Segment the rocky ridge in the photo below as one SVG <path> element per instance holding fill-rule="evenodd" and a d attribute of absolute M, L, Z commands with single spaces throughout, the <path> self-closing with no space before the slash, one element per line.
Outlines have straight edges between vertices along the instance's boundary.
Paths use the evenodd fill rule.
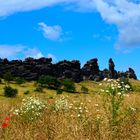
<path fill-rule="evenodd" d="M 100 70 L 98 64 L 98 59 L 96 58 L 90 60 L 86 62 L 86 63 L 81 69 L 81 66 L 80 61 L 76 60 L 69 61 L 67 60 L 61 61 L 57 63 L 53 64 L 51 58 L 47 58 L 43 57 L 38 59 L 34 59 L 30 57 L 22 61 L 23 60 L 13 60 L 9 61 L 8 59 L 0 59 L 0 77 L 3 77 L 3 74 L 7 72 L 9 72 L 15 77 L 22 77 L 27 80 L 31 81 L 32 80 L 36 80 L 42 75 L 48 75 L 56 77 L 60 79 L 70 79 L 76 81 L 74 82 L 79 82 L 83 80 L 89 80 L 100 81 L 106 78 L 116 79 L 121 77 L 137 79 L 137 77 L 134 70 L 131 68 L 127 69 L 129 70 L 125 72 L 120 72 L 115 70 L 115 65 L 112 59 L 110 57 L 108 64 L 108 69 Z"/>

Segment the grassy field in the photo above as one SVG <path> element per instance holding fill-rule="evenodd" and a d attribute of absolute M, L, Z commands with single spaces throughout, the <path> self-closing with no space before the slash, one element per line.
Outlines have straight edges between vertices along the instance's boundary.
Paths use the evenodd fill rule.
<path fill-rule="evenodd" d="M 34 91 L 36 87 L 34 82 L 27 83 L 20 85 L 18 85 L 13 82 L 10 83 L 10 86 L 18 89 L 18 93 L 17 97 L 13 98 L 8 98 L 3 96 L 3 89 L 5 85 L 4 82 L 0 85 L 0 140 L 140 140 L 140 81 L 131 80 L 134 91 L 127 93 L 124 97 L 123 95 L 107 96 L 101 93 L 101 89 L 104 89 L 104 85 L 106 82 L 99 83 L 91 81 L 84 81 L 80 83 L 76 83 L 76 87 L 77 93 L 69 93 L 65 92 L 62 94 L 58 95 L 55 90 L 44 89 L 44 93 L 36 92 Z M 31 121 L 28 120 L 28 118 L 24 118 L 17 115 L 13 115 L 14 110 L 22 106 L 22 99 L 32 96 L 34 99 L 39 98 L 46 106 L 41 113 L 38 118 Z M 81 86 L 86 86 L 89 90 L 88 94 L 81 93 Z M 2 126 L 2 124 L 6 122 L 9 125 L 4 128 Z M 23 93 L 28 90 L 31 92 L 27 95 Z M 4 119 L 7 117 L 8 115 L 8 119 Z"/>

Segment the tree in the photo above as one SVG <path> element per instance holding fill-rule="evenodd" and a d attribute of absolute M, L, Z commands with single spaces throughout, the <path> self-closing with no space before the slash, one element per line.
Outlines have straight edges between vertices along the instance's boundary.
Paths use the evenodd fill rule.
<path fill-rule="evenodd" d="M 67 79 L 62 81 L 63 89 L 64 90 L 68 92 L 75 92 L 76 91 L 75 84 L 72 80 Z"/>
<path fill-rule="evenodd" d="M 51 89 L 58 89 L 61 85 L 61 81 L 54 77 L 50 76 L 43 75 L 39 77 L 38 83 L 43 87 L 47 87 Z"/>

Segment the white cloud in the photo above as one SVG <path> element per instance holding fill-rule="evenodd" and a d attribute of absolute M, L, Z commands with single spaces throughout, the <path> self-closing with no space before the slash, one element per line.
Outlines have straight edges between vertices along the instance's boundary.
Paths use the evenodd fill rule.
<path fill-rule="evenodd" d="M 29 48 L 28 46 L 20 45 L 0 45 L 0 58 L 7 58 L 11 60 L 12 59 L 17 59 L 22 58 L 22 59 L 27 57 L 40 58 L 45 56 L 43 55 L 42 52 L 35 48 Z"/>
<path fill-rule="evenodd" d="M 104 35 L 96 34 L 97 33 L 93 34 L 93 39 L 96 39 L 94 40 L 98 39 L 100 41 L 108 41 L 108 42 L 112 40 L 113 39 L 112 36 L 108 35 Z"/>
<path fill-rule="evenodd" d="M 44 23 L 45 22 L 42 22 L 38 23 L 38 24 L 40 28 L 41 31 L 42 29 L 44 37 L 51 40 L 55 40 L 59 41 L 63 38 L 62 37 L 63 34 L 61 26 L 57 25 L 53 26 L 49 26 Z"/>
<path fill-rule="evenodd" d="M 25 51 L 23 50 L 27 47 L 26 46 L 20 45 L 0 45 L 0 57 L 3 58 L 7 58 L 12 59 L 18 57 L 18 54 L 22 52 L 23 51 Z"/>
<path fill-rule="evenodd" d="M 14 13 L 19 12 L 29 11 L 39 9 L 46 7 L 47 7 L 59 4 L 65 4 L 76 3 L 79 7 L 83 7 L 84 6 L 85 8 L 85 1 L 87 2 L 91 2 L 92 0 L 0 0 L 0 16 L 8 16 Z M 89 9 L 89 6 L 88 7 Z"/>
<path fill-rule="evenodd" d="M 52 54 L 48 54 L 47 58 L 48 56 L 48 58 L 52 58 L 53 62 L 54 62 L 58 59 Z"/>
<path fill-rule="evenodd" d="M 140 46 L 140 17 L 140 4 L 138 0 L 39 0 L 41 1 L 35 0 L 6 0 L 0 0 L 0 16 L 7 16 L 17 12 L 32 11 L 30 10 L 42 9 L 40 8 L 61 4 L 65 4 L 65 8 L 68 7 L 73 10 L 75 7 L 75 10 L 88 11 L 95 10 L 95 9 L 100 13 L 102 17 L 107 23 L 116 25 L 117 26 L 119 35 L 118 36 L 118 43 L 117 41 L 116 46 L 117 48 L 128 47 L 136 47 Z M 45 37 L 49 39 L 54 40 L 60 39 L 62 31 L 62 27 L 58 25 L 54 26 L 48 26 L 42 23 L 40 23 L 40 25 L 44 31 L 44 33 Z"/>
<path fill-rule="evenodd" d="M 29 48 L 28 46 L 20 45 L 0 45 L 0 58 L 8 58 L 9 60 L 16 59 L 23 59 L 29 57 L 31 57 L 37 59 L 43 57 L 45 57 L 39 49 L 35 48 Z M 52 59 L 54 63 L 57 59 L 54 55 L 49 53 L 46 57 L 48 58 L 52 58 Z"/>
<path fill-rule="evenodd" d="M 42 52 L 35 48 L 31 48 L 33 49 L 28 49 L 24 51 L 25 58 L 26 57 L 30 57 L 38 59 L 39 58 L 44 57 L 44 54 L 43 56 Z"/>
<path fill-rule="evenodd" d="M 116 46 L 119 50 L 119 48 L 132 47 L 136 47 L 140 46 L 140 11 L 140 4 L 135 3 L 125 0 L 115 0 L 110 3 L 110 2 L 106 0 L 107 1 L 101 0 L 94 0 L 94 2 L 98 11 L 99 11 L 102 17 L 107 23 L 114 24 L 117 26 L 119 34 L 118 39 L 118 43 L 117 41 Z"/>
<path fill-rule="evenodd" d="M 67 0 L 0 0 L 0 16 L 7 16 L 17 12 L 29 11 L 42 8 L 45 7 L 51 6 L 62 2 L 64 2 Z"/>

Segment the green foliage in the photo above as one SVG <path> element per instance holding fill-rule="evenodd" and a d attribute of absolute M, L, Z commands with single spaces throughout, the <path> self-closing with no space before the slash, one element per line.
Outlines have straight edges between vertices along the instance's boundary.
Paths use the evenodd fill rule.
<path fill-rule="evenodd" d="M 43 90 L 43 87 L 39 85 L 37 85 L 36 89 L 33 91 L 37 92 L 41 92 L 42 94 Z"/>
<path fill-rule="evenodd" d="M 4 96 L 9 97 L 16 97 L 16 96 L 18 92 L 18 90 L 13 88 L 9 86 L 5 86 L 4 89 Z"/>
<path fill-rule="evenodd" d="M 40 86 L 49 88 L 50 89 L 57 89 L 61 86 L 61 82 L 56 78 L 55 77 L 42 75 L 41 77 L 40 75 L 38 82 L 40 85 Z"/>
<path fill-rule="evenodd" d="M 30 93 L 31 92 L 28 90 L 23 93 L 26 95 Z"/>
<path fill-rule="evenodd" d="M 76 91 L 75 84 L 72 80 L 69 80 L 67 79 L 62 81 L 63 89 L 64 90 L 68 92 L 75 92 Z"/>
<path fill-rule="evenodd" d="M 63 90 L 62 89 L 58 89 L 57 92 L 57 94 L 62 94 L 63 92 Z"/>
<path fill-rule="evenodd" d="M 3 78 L 6 82 L 10 83 L 9 82 L 14 80 L 14 79 L 11 73 L 10 72 L 6 72 L 3 76 Z"/>
<path fill-rule="evenodd" d="M 87 88 L 84 86 L 82 86 L 81 89 L 82 92 L 86 94 L 88 93 L 88 88 Z"/>
<path fill-rule="evenodd" d="M 0 83 L 1 85 L 2 81 L 0 78 Z"/>
<path fill-rule="evenodd" d="M 25 79 L 21 77 L 16 77 L 15 80 L 16 84 L 22 85 L 21 84 L 25 83 Z"/>

